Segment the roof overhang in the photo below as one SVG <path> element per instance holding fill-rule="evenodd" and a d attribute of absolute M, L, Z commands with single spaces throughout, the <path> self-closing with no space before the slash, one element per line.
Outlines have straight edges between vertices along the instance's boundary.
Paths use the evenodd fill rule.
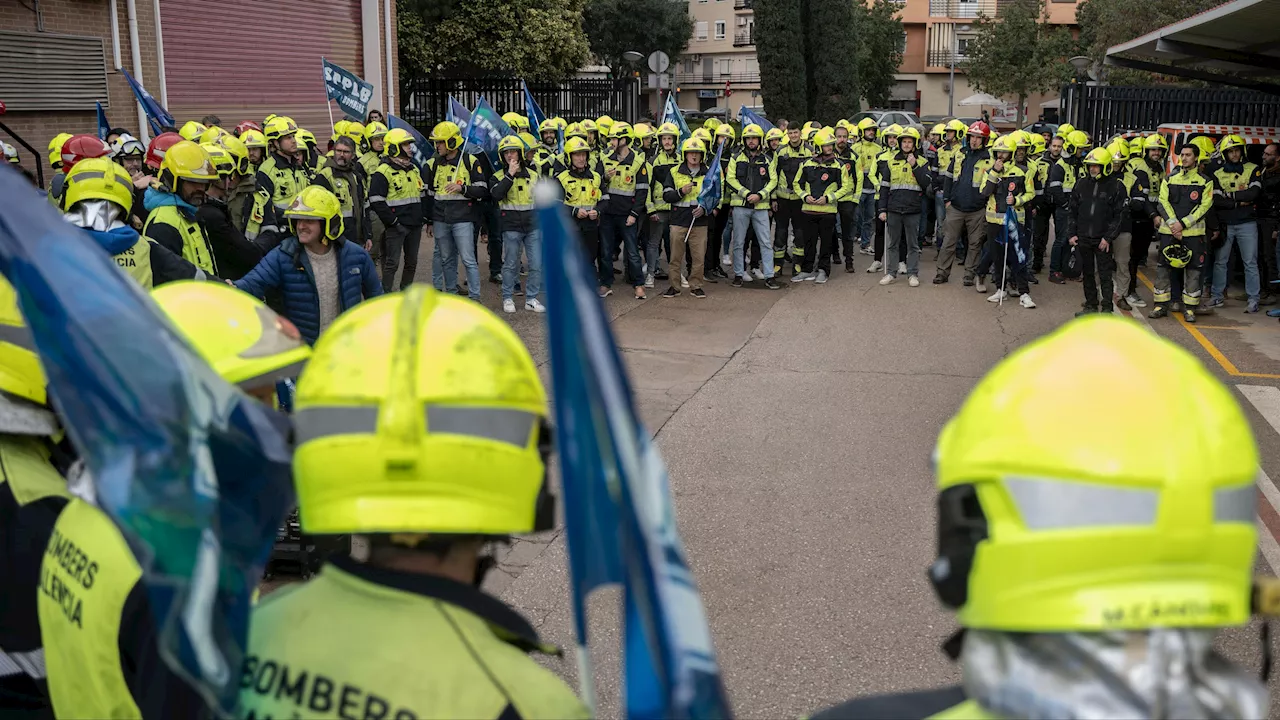
<path fill-rule="evenodd" d="M 1257 90 L 1280 95 L 1280 34 L 1276 30 L 1276 18 L 1280 16 L 1280 0 L 1235 0 L 1108 49 L 1105 64 Z"/>

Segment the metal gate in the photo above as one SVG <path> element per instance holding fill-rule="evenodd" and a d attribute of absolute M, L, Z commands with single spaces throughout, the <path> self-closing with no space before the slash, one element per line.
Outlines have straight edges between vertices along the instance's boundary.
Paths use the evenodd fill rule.
<path fill-rule="evenodd" d="M 1249 90 L 1216 88 L 1143 87 L 1079 85 L 1074 83 L 1063 86 L 1060 118 L 1087 132 L 1094 138 L 1107 138 L 1114 134 L 1129 131 L 1153 131 L 1158 125 L 1166 123 L 1194 123 L 1264 127 L 1280 127 L 1280 97 Z"/>
<path fill-rule="evenodd" d="M 498 113 L 514 112 L 525 113 L 521 80 L 509 78 L 446 78 L 428 77 L 409 79 L 402 83 L 402 117 L 417 128 L 429 128 L 446 118 L 450 95 L 469 108 L 474 108 L 481 96 L 485 97 Z M 571 122 L 606 115 L 632 123 L 638 121 L 639 81 L 634 78 L 619 79 L 574 79 L 561 83 L 529 83 L 529 89 L 542 110 L 549 116 L 559 116 Z"/>

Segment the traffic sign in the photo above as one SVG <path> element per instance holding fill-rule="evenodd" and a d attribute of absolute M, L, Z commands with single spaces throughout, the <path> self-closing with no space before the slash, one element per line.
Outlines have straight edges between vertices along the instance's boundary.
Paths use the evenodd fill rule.
<path fill-rule="evenodd" d="M 655 73 L 665 73 L 670 66 L 670 58 L 664 51 L 655 51 L 649 55 L 647 61 L 649 69 Z"/>

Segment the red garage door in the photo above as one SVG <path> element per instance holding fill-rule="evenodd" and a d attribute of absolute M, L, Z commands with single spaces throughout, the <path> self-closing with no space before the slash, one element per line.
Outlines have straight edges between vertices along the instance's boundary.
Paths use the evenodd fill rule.
<path fill-rule="evenodd" d="M 360 0 L 309 0 L 304 3 L 266 2 L 259 0 L 223 0 L 215 5 L 203 0 L 165 0 L 161 5 L 169 109 L 179 124 L 211 113 L 219 116 L 228 129 L 244 119 L 260 122 L 268 112 L 290 116 L 324 143 L 330 135 L 326 97 L 321 62 L 322 56 L 362 76 Z M 335 105 L 335 120 L 343 117 Z"/>

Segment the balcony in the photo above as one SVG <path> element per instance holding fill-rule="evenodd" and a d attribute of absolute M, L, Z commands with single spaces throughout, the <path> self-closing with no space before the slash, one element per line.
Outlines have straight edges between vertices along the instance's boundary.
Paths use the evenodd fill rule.
<path fill-rule="evenodd" d="M 966 55 L 962 53 L 954 53 L 944 50 L 938 51 L 932 50 L 927 53 L 927 67 L 942 67 L 949 68 L 952 63 L 953 55 L 956 67 L 959 69 L 967 59 Z"/>
<path fill-rule="evenodd" d="M 996 17 L 998 6 L 1002 3 L 998 0 L 929 0 L 929 13 L 931 17 L 945 17 L 963 19 L 974 19 L 982 15 L 989 17 Z"/>
<path fill-rule="evenodd" d="M 737 47 L 754 46 L 755 45 L 753 33 L 753 29 L 746 29 L 742 30 L 739 30 L 735 33 L 732 46 Z"/>
<path fill-rule="evenodd" d="M 754 0 L 734 0 L 734 10 L 739 11 L 748 12 L 753 10 L 753 6 Z"/>
<path fill-rule="evenodd" d="M 677 73 L 676 82 L 681 85 L 694 84 L 710 84 L 722 86 L 727 82 L 736 85 L 743 84 L 748 85 L 760 83 L 760 76 L 759 72 L 753 73 L 725 74 L 720 73 Z"/>

